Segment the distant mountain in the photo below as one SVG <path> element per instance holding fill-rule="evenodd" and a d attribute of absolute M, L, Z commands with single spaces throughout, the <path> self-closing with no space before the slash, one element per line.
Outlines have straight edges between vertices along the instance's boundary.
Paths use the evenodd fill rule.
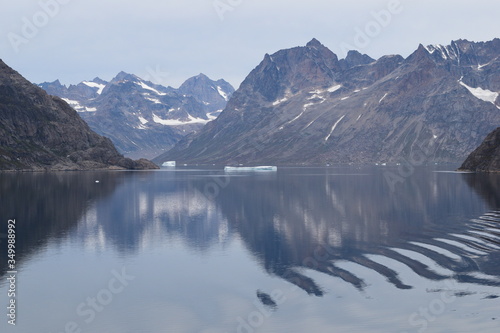
<path fill-rule="evenodd" d="M 61 97 L 72 106 L 89 125 L 96 132 L 110 138 L 123 154 L 133 157 L 154 157 L 169 149 L 184 136 L 197 131 L 208 122 L 216 118 L 225 107 L 229 98 L 234 91 L 233 87 L 224 80 L 212 81 L 206 76 L 202 74 L 189 79 L 178 89 L 159 85 L 143 80 L 137 76 L 122 72 L 109 82 L 96 78 L 91 81 L 84 81 L 76 85 L 64 86 L 58 81 L 40 84 L 49 94 Z"/>
<path fill-rule="evenodd" d="M 448 46 L 421 46 L 406 59 L 398 55 L 388 55 L 375 60 L 356 51 L 350 51 L 345 59 L 341 60 L 315 38 L 305 46 L 279 51 L 272 55 L 266 54 L 263 60 L 246 78 L 219 117 L 194 135 L 186 136 L 171 150 L 155 159 L 158 164 L 166 160 L 176 160 L 183 163 L 218 164 L 313 164 L 336 163 L 372 163 L 376 162 L 399 163 L 452 162 L 463 161 L 469 152 L 479 145 L 482 139 L 500 123 L 500 39 L 477 43 L 462 40 L 454 41 Z"/>
<path fill-rule="evenodd" d="M 465 161 L 460 168 L 460 170 L 467 171 L 490 172 L 500 172 L 500 127 L 489 134 L 477 149 L 472 152 Z"/>
<path fill-rule="evenodd" d="M 153 169 L 158 167 L 148 160 L 133 161 L 120 155 L 110 140 L 95 133 L 89 127 L 68 104 L 58 97 L 48 95 L 45 91 L 28 81 L 0 60 L 0 170 L 78 170 L 101 169 Z"/>

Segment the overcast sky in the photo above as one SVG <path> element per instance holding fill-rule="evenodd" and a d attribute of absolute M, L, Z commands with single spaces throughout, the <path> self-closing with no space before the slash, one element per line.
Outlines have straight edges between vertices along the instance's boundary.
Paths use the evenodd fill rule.
<path fill-rule="evenodd" d="M 281 49 L 304 45 L 314 37 L 342 58 L 348 48 L 354 48 L 375 58 L 388 54 L 400 54 L 406 57 L 421 44 L 449 44 L 451 40 L 462 39 L 485 41 L 500 37 L 500 1 L 484 0 L 465 1 L 415 0 L 352 0 L 348 1 L 320 0 L 297 1 L 292 0 L 31 0 L 21 1 L 4 1 L 1 6 L 0 23 L 0 58 L 32 82 L 39 83 L 59 79 L 65 84 L 77 83 L 98 76 L 108 81 L 122 70 L 161 84 L 177 87 L 187 78 L 203 72 L 213 79 L 224 78 L 237 88 L 246 75 L 262 60 L 265 53 L 273 53 Z"/>

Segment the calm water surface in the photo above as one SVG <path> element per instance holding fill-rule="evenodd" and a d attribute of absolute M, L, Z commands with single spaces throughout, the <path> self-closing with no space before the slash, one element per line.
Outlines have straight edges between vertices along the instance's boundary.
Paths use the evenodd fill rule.
<path fill-rule="evenodd" d="M 391 167 L 333 168 L 282 168 L 276 173 L 225 173 L 219 169 L 166 169 L 150 172 L 109 172 L 22 174 L 0 174 L 1 239 L 0 332 L 44 333 L 81 332 L 98 333 L 225 332 L 500 332 L 500 175 L 459 174 L 431 168 L 402 171 Z M 6 224 L 10 218 L 16 218 L 17 302 L 16 327 L 7 324 L 8 287 L 7 283 Z"/>

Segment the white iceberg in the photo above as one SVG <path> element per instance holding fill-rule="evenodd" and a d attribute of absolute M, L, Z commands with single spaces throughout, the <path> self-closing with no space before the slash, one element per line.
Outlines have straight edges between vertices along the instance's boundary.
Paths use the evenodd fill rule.
<path fill-rule="evenodd" d="M 277 171 L 277 167 L 275 166 L 256 166 L 252 167 L 238 166 L 240 167 L 225 166 L 224 171 L 228 172 L 237 171 Z"/>
<path fill-rule="evenodd" d="M 168 162 L 164 162 L 162 165 L 162 166 L 167 167 L 175 167 L 176 165 L 176 161 L 166 161 Z"/>

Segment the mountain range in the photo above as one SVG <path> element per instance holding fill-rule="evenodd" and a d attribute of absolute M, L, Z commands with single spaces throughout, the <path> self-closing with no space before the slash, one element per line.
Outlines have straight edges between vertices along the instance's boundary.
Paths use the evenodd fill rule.
<path fill-rule="evenodd" d="M 261 63 L 248 75 L 218 118 L 206 124 L 200 131 L 185 136 L 172 149 L 153 160 L 157 163 L 172 160 L 192 164 L 294 164 L 357 163 L 452 162 L 463 161 L 500 122 L 500 39 L 483 42 L 473 42 L 465 40 L 452 41 L 450 45 L 419 46 L 412 54 L 405 58 L 399 55 L 387 55 L 376 60 L 357 51 L 350 51 L 343 60 L 314 38 L 305 46 L 288 49 L 265 55 Z"/>
<path fill-rule="evenodd" d="M 123 169 L 154 169 L 158 167 L 151 162 L 143 159 L 136 161 L 126 158 L 118 152 L 110 140 L 92 131 L 89 127 L 67 103 L 58 97 L 48 95 L 45 91 L 27 80 L 0 60 L 0 170 L 30 170 L 34 171 L 55 170 Z"/>
<path fill-rule="evenodd" d="M 50 94 L 60 97 L 75 109 L 94 131 L 111 139 L 121 153 L 134 158 L 143 157 L 152 158 L 169 149 L 184 136 L 200 130 L 207 122 L 216 118 L 225 107 L 234 90 L 230 84 L 223 80 L 213 81 L 203 74 L 190 78 L 177 89 L 160 85 L 142 79 L 135 75 L 121 72 L 109 82 L 97 78 L 67 87 L 58 80 L 51 82 L 46 82 L 38 85 Z"/>

